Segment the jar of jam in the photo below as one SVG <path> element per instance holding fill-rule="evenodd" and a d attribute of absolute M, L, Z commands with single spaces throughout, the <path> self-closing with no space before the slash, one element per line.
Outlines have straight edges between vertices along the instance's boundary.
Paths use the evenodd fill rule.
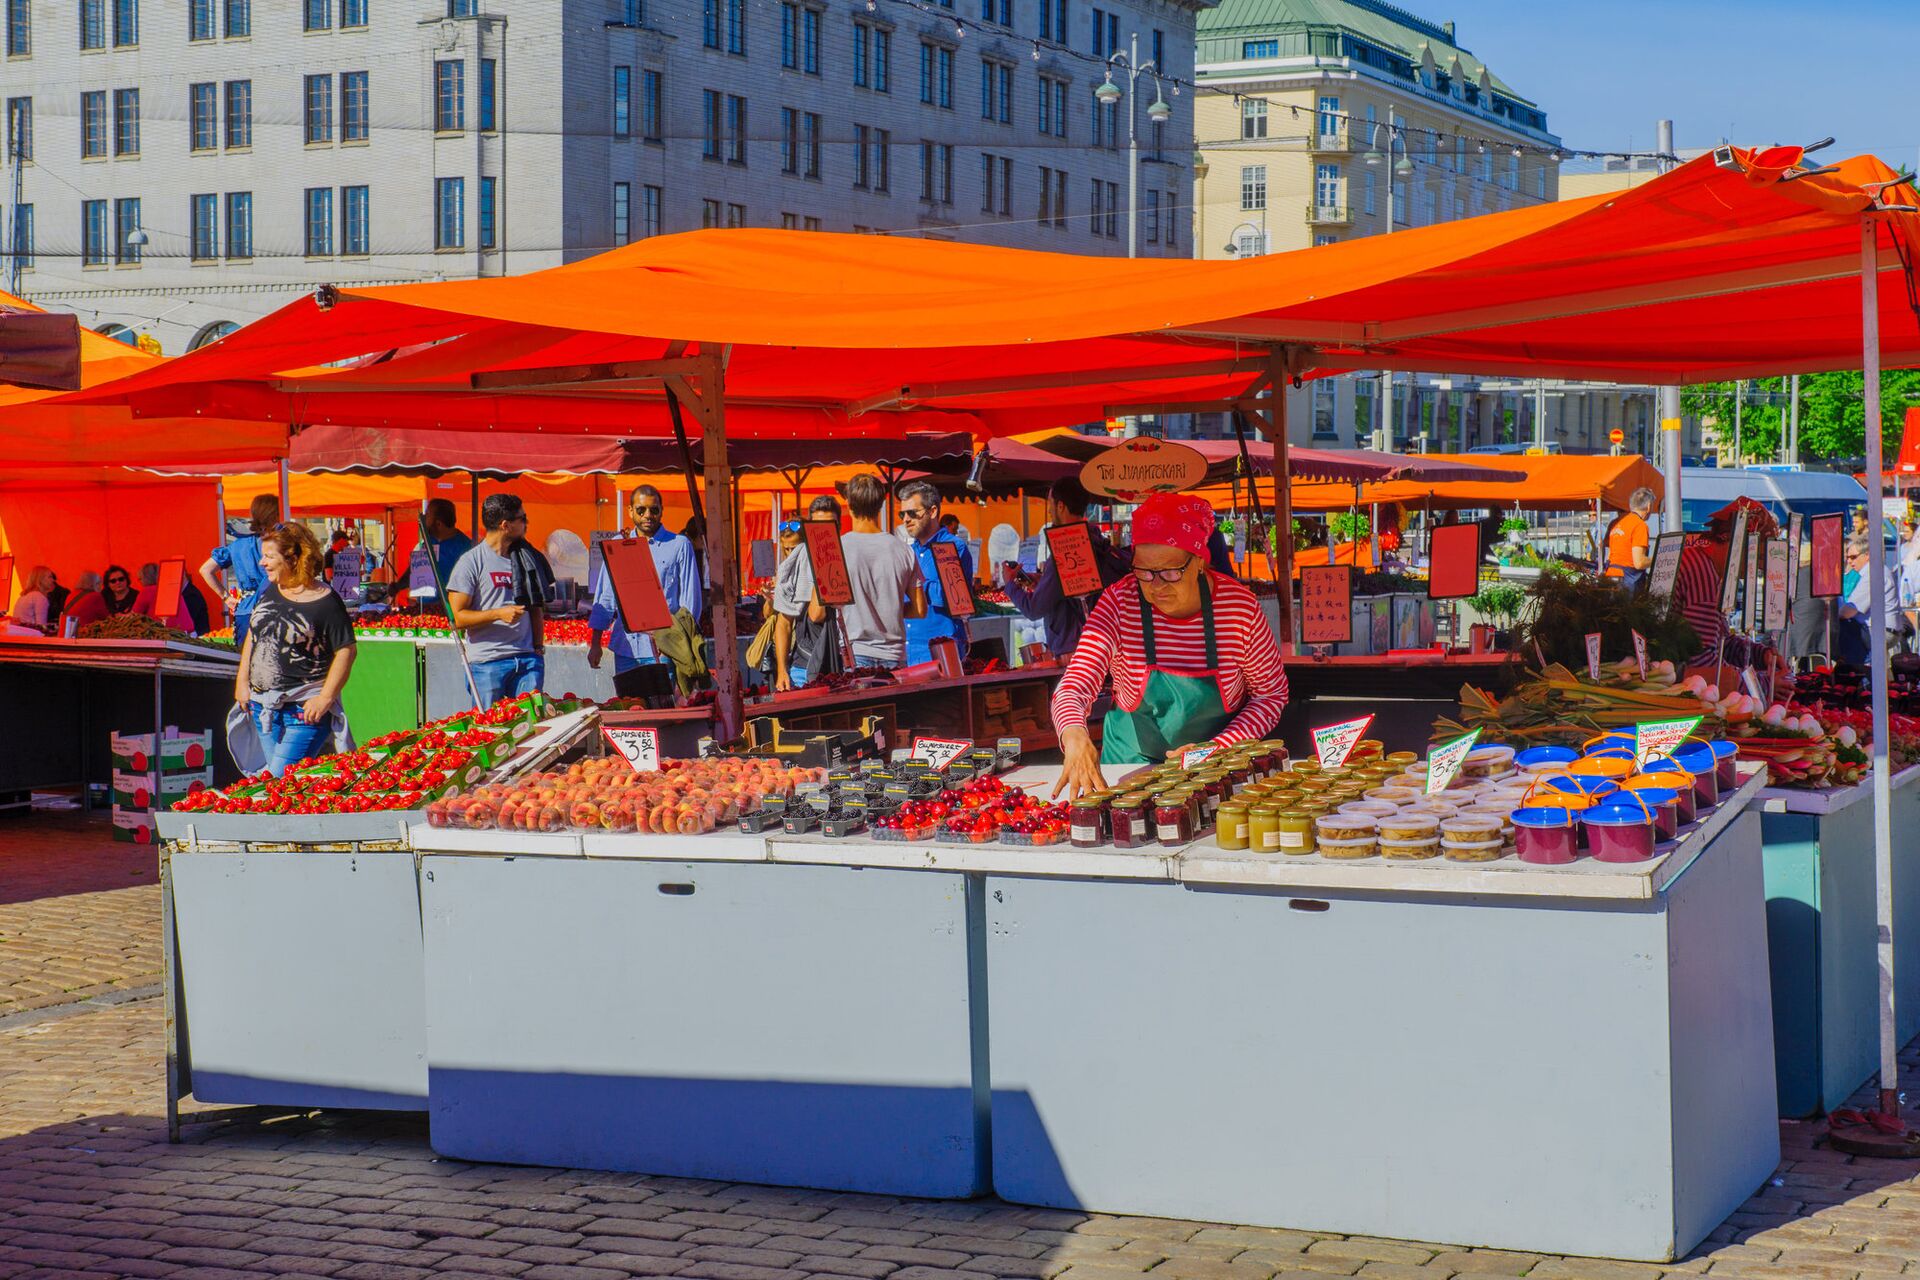
<path fill-rule="evenodd" d="M 1290 855 L 1303 855 L 1313 853 L 1315 849 L 1315 837 L 1314 832 L 1315 816 L 1302 809 L 1290 809 L 1278 813 L 1277 844 L 1280 852 Z"/>
<path fill-rule="evenodd" d="M 1202 804 L 1202 821 L 1212 820 L 1219 806 L 1229 796 L 1229 788 L 1225 774 L 1210 771 L 1196 776 L 1190 786 L 1199 791 Z"/>
<path fill-rule="evenodd" d="M 1153 802 L 1148 795 L 1137 792 L 1114 798 L 1109 807 L 1110 830 L 1112 842 L 1116 847 L 1125 848 L 1142 847 L 1154 841 Z"/>
<path fill-rule="evenodd" d="M 1072 804 L 1069 823 L 1071 844 L 1075 847 L 1084 848 L 1100 847 L 1106 844 L 1108 839 L 1107 809 L 1104 801 L 1094 798 L 1084 798 Z"/>
<path fill-rule="evenodd" d="M 1228 801 L 1220 806 L 1216 814 L 1216 846 L 1224 850 L 1244 850 L 1249 847 L 1251 822 L 1249 805 L 1238 801 Z"/>
<path fill-rule="evenodd" d="M 1303 796 L 1316 796 L 1326 793 L 1332 789 L 1333 784 L 1330 780 L 1313 774 L 1297 778 L 1295 790 Z"/>
<path fill-rule="evenodd" d="M 1267 853 L 1278 852 L 1280 847 L 1279 828 L 1280 808 L 1269 804 L 1255 804 L 1248 809 L 1248 847 L 1252 852 Z"/>
<path fill-rule="evenodd" d="M 1320 773 L 1323 769 L 1317 760 L 1301 760 L 1292 762 L 1288 771 L 1291 775 L 1297 778 L 1311 777 Z"/>
<path fill-rule="evenodd" d="M 1418 753 L 1410 751 L 1397 751 L 1389 753 L 1384 757 L 1385 761 L 1404 769 L 1420 760 Z"/>
<path fill-rule="evenodd" d="M 1154 819 L 1157 839 L 1162 846 L 1183 846 L 1193 841 L 1197 828 L 1193 818 L 1193 809 L 1188 797 L 1175 792 L 1161 794 L 1155 798 Z"/>

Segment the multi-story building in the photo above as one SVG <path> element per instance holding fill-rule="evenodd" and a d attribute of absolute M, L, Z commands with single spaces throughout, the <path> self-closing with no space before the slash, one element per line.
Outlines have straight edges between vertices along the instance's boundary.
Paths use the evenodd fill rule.
<path fill-rule="evenodd" d="M 930 7 L 904 0 L 307 0 L 2 0 L 8 164 L 0 191 L 7 288 L 112 332 L 153 334 L 170 353 L 207 341 L 323 283 L 398 282 L 517 273 L 557 264 L 657 234 L 721 225 L 885 232 L 1089 253 L 1127 252 L 1129 119 L 1141 156 L 1133 211 L 1140 255 L 1189 256 L 1193 121 L 1194 17 L 1210 0 L 945 0 Z"/>

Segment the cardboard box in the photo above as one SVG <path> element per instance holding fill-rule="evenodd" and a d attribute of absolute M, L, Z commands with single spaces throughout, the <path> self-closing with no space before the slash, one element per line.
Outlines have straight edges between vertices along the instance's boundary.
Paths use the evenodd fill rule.
<path fill-rule="evenodd" d="M 113 803 L 120 808 L 138 811 L 168 811 L 184 796 L 213 786 L 213 771 L 209 769 L 168 773 L 132 773 L 116 770 L 112 776 Z"/>
<path fill-rule="evenodd" d="M 153 771 L 172 772 L 209 768 L 212 759 L 213 735 L 211 730 L 196 734 L 183 733 L 170 725 L 161 741 L 156 761 L 154 734 L 111 734 L 110 747 L 115 769 L 138 773 Z"/>
<path fill-rule="evenodd" d="M 147 845 L 153 844 L 156 837 L 154 817 L 150 812 L 131 810 L 115 805 L 112 812 L 113 838 L 118 841 Z"/>

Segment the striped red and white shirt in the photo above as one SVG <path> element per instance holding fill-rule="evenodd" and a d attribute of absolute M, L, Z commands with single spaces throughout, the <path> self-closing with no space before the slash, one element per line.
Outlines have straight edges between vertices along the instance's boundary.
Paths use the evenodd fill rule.
<path fill-rule="evenodd" d="M 1720 607 L 1723 572 L 1728 550 L 1725 544 L 1713 544 L 1695 536 L 1684 544 L 1677 568 L 1673 603 L 1697 634 L 1703 647 L 1701 652 L 1688 662 L 1688 666 L 1717 665 L 1721 660 L 1727 628 L 1726 617 Z"/>
<path fill-rule="evenodd" d="M 1210 572 L 1213 624 L 1223 704 L 1238 711 L 1214 741 L 1225 744 L 1262 738 L 1274 728 L 1288 700 L 1288 683 L 1274 635 L 1255 596 L 1240 581 Z M 1116 705 L 1123 710 L 1137 709 L 1144 696 L 1148 676 L 1138 582 L 1130 574 L 1106 589 L 1091 610 L 1083 632 L 1053 696 L 1051 711 L 1056 733 L 1072 726 L 1085 727 L 1102 687 L 1111 679 Z M 1175 619 L 1154 610 L 1153 620 L 1157 665 L 1172 674 L 1202 674 L 1207 667 L 1203 616 Z"/>

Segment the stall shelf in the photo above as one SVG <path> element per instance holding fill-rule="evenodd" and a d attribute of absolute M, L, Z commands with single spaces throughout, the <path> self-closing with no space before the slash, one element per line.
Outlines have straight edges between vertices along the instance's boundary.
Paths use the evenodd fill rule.
<path fill-rule="evenodd" d="M 1000 1197 L 1019 1203 L 1655 1261 L 1681 1257 L 1765 1181 L 1778 1162 L 1758 819 L 1741 812 L 1761 785 L 1756 774 L 1671 853 L 1644 865 L 1576 864 L 1575 872 L 1490 867 L 1349 865 L 1189 851 L 1179 859 L 1177 885 L 992 873 L 985 877 L 994 1184 Z"/>
<path fill-rule="evenodd" d="M 1766 788 L 1758 800 L 1763 841 L 1779 1113 L 1802 1118 L 1838 1107 L 1877 1069 L 1879 1004 L 1871 804 L 1871 781 L 1836 789 Z M 1920 843 L 1897 840 L 1893 844 L 1895 937 L 1913 937 L 1920 928 Z M 1920 1033 L 1920 960 L 1903 947 L 1895 949 L 1895 1007 L 1900 1044 Z M 1892 815 L 1894 831 L 1920 831 L 1920 765 L 1893 775 Z"/>
<path fill-rule="evenodd" d="M 1020 736 L 1025 751 L 1049 750 L 1057 745 L 1049 714 L 1050 697 L 1063 668 L 1057 664 L 1027 666 L 1013 670 L 947 678 L 933 678 L 836 691 L 795 690 L 747 704 L 748 717 L 774 716 L 790 727 L 848 727 L 859 715 L 880 715 L 889 745 L 908 745 L 915 734 L 962 737 L 986 744 L 1001 736 Z M 1005 695 L 1006 709 L 995 707 L 996 695 Z"/>

